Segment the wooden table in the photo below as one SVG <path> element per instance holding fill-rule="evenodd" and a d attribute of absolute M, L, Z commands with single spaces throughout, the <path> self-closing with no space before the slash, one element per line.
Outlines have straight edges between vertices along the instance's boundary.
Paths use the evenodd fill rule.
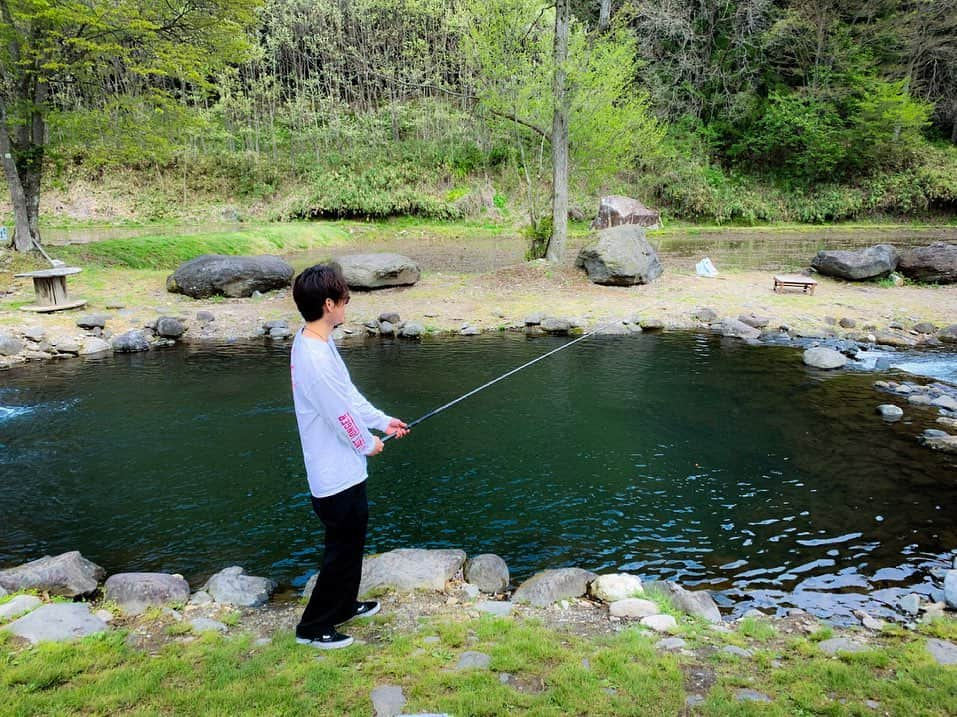
<path fill-rule="evenodd" d="M 814 290 L 817 285 L 817 281 L 808 277 L 800 275 L 773 275 L 774 285 L 773 290 L 777 293 L 779 289 L 788 288 L 800 288 L 803 293 L 814 294 Z"/>
<path fill-rule="evenodd" d="M 67 276 L 80 273 L 83 269 L 74 267 L 56 267 L 54 268 L 17 274 L 16 277 L 28 277 L 33 279 L 37 303 L 29 306 L 21 306 L 21 310 L 44 313 L 81 307 L 88 303 L 84 300 L 70 300 L 67 288 Z"/>

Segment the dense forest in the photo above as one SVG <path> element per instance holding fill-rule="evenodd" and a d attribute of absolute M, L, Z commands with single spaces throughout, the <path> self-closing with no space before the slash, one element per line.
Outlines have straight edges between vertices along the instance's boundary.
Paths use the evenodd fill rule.
<path fill-rule="evenodd" d="M 202 0 L 159 8 L 132 0 L 1 0 L 0 121 L 24 185 L 62 186 L 79 178 L 94 182 L 121 173 L 143 194 L 165 186 L 167 197 L 146 207 L 147 219 L 175 215 L 200 197 L 221 198 L 271 219 L 412 214 L 446 217 L 505 212 L 534 225 L 549 213 L 554 7 L 538 0 Z M 598 192 L 627 192 L 661 208 L 667 216 L 716 222 L 829 221 L 872 216 L 953 215 L 957 210 L 957 0 L 624 0 L 572 1 L 567 70 L 573 211 L 591 212 Z"/>

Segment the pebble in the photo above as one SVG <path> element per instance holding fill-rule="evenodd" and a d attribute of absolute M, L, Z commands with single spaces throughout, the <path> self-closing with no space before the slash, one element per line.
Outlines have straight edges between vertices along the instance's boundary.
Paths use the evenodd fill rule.
<path fill-rule="evenodd" d="M 190 621 L 193 630 L 197 632 L 214 631 L 223 633 L 227 632 L 227 627 L 224 623 L 208 618 L 199 617 Z"/>
<path fill-rule="evenodd" d="M 406 703 L 406 699 L 400 686 L 382 685 L 372 690 L 371 696 L 375 717 L 394 717 L 399 714 Z"/>
<path fill-rule="evenodd" d="M 752 689 L 739 689 L 735 691 L 735 700 L 740 701 L 771 702 L 771 698 L 765 694 Z"/>
<path fill-rule="evenodd" d="M 675 619 L 672 615 L 659 614 L 645 617 L 640 620 L 641 624 L 657 632 L 669 632 L 678 625 Z"/>
<path fill-rule="evenodd" d="M 684 639 L 676 637 L 670 637 L 658 641 L 654 646 L 658 649 L 669 651 L 679 650 L 686 647 L 687 643 Z"/>
<path fill-rule="evenodd" d="M 491 657 L 484 653 L 469 650 L 462 653 L 456 667 L 457 670 L 477 669 L 481 670 L 488 669 L 491 661 Z"/>

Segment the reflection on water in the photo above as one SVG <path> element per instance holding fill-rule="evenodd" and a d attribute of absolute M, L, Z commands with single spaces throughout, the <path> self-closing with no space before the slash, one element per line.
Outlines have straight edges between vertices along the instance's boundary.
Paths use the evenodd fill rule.
<path fill-rule="evenodd" d="M 542 568 L 575 565 L 599 571 L 622 570 L 709 588 L 738 612 L 755 605 L 792 605 L 845 618 L 857 606 L 879 614 L 907 591 L 936 595 L 931 571 L 946 566 L 957 543 L 955 459 L 918 447 L 915 437 L 925 426 L 914 411 L 896 425 L 883 423 L 873 410 L 883 400 L 870 385 L 880 374 L 858 372 L 822 373 L 803 368 L 798 350 L 781 347 L 752 347 L 706 334 L 590 338 L 424 423 L 370 464 L 370 552 L 403 547 L 454 547 L 503 555 L 518 581 Z M 286 346 L 187 347 L 89 362 L 77 361 L 8 371 L 0 394 L 0 566 L 75 548 L 110 570 L 158 570 L 183 573 L 194 584 L 230 563 L 293 585 L 302 585 L 317 564 L 320 524 L 311 514 L 290 400 Z M 358 384 L 383 409 L 410 420 L 562 342 L 508 335 L 416 343 L 375 340 L 342 349 Z"/>

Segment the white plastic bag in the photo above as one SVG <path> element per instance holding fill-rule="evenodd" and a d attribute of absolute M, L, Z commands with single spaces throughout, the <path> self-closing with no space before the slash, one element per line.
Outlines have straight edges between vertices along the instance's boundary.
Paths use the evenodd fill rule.
<path fill-rule="evenodd" d="M 707 256 L 696 264 L 696 272 L 698 276 L 713 278 L 717 276 L 718 272 L 711 260 Z"/>

